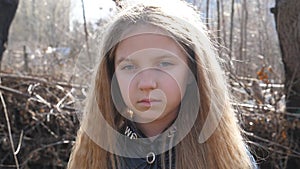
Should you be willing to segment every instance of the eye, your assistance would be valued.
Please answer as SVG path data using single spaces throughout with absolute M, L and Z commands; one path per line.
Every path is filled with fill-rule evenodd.
M 162 61 L 157 65 L 160 67 L 166 67 L 174 65 L 174 64 L 168 61 Z
M 121 70 L 132 70 L 136 68 L 137 67 L 132 64 L 126 64 L 128 65 L 121 66 Z

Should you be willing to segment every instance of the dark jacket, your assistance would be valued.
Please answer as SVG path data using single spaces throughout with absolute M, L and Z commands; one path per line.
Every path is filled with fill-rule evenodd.
M 161 154 L 157 153 L 155 153 L 156 151 L 154 147 L 151 147 L 153 142 L 149 140 L 150 141 L 138 141 L 136 144 L 136 152 L 138 153 L 147 149 L 149 153 L 143 158 L 133 158 L 127 157 L 115 156 L 120 162 L 118 169 L 162 169 L 162 163 L 161 159 L 162 155 L 163 154 L 164 154 L 165 165 L 166 169 L 175 169 L 176 162 L 175 153 L 175 147 L 172 147 L 172 141 L 174 141 L 174 137 L 176 136 L 176 127 L 172 127 L 169 131 L 168 135 L 166 139 L 167 144 L 164 145 L 167 147 L 165 147 L 167 151 L 165 152 Z M 121 130 L 120 133 L 132 139 L 139 138 L 146 138 L 146 137 L 140 130 L 136 128 L 135 124 L 131 122 L 128 119 L 124 125 Z M 246 149 L 247 152 L 253 164 L 253 169 L 258 169 L 258 168 L 253 157 L 250 152 Z M 159 136 L 153 141 L 156 142 L 163 142 L 164 140 L 163 136 Z M 124 145 L 124 148 L 126 148 L 126 145 Z

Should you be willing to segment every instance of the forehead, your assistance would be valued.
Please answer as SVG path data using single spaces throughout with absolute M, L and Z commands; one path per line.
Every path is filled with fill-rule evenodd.
M 166 32 L 159 28 L 152 26 L 147 25 L 149 26 L 140 26 L 132 30 L 121 40 L 117 47 L 116 52 L 116 61 L 120 58 L 125 58 L 129 56 L 134 53 L 143 51 L 144 50 L 151 51 L 148 49 L 157 50 L 164 50 L 173 54 L 180 57 L 185 58 L 185 53 L 181 46 Z

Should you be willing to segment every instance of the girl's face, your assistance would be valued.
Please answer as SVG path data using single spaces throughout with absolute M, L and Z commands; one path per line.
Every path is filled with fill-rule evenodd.
M 156 120 L 162 120 L 171 118 L 175 119 L 179 110 L 181 101 L 184 95 L 189 78 L 188 75 L 187 56 L 180 46 L 171 38 L 161 32 L 158 34 L 156 29 L 156 33 L 141 33 L 128 37 L 120 42 L 116 50 L 115 61 L 115 73 L 123 99 L 128 108 L 133 111 L 136 122 L 147 123 Z

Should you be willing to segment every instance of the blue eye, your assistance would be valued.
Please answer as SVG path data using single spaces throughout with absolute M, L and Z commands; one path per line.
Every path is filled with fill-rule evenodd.
M 165 61 L 161 61 L 163 62 L 160 62 L 158 66 L 161 67 L 165 67 L 175 65 L 173 63 Z
M 136 68 L 134 65 L 124 65 L 126 66 L 122 66 L 121 70 L 132 70 Z

